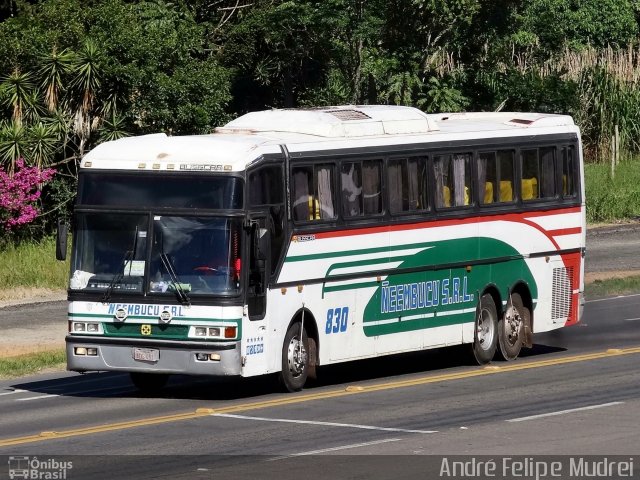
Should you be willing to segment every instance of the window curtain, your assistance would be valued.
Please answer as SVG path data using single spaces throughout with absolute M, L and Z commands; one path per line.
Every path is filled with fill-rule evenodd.
M 434 170 L 436 182 L 436 199 L 437 207 L 446 207 L 444 196 L 445 176 L 445 163 L 446 157 L 440 156 L 434 159 Z
M 317 171 L 318 199 L 320 203 L 320 215 L 322 219 L 330 219 L 335 217 L 333 197 L 332 195 L 331 176 L 331 167 L 319 167 Z
M 294 173 L 294 197 L 295 199 L 293 207 L 294 220 L 309 220 L 309 172 L 304 170 L 299 170 Z
M 544 148 L 540 150 L 542 182 L 542 186 L 541 197 L 551 197 L 555 196 L 555 148 Z
M 403 207 L 402 194 L 402 174 L 401 161 L 389 162 L 388 174 L 389 180 L 389 207 L 391 212 L 394 213 L 401 212 Z
M 481 156 L 480 155 L 478 159 L 477 165 L 478 171 L 478 184 L 480 192 L 480 202 L 485 203 L 486 188 L 487 166 L 488 160 L 487 155 Z
M 380 162 L 369 161 L 363 163 L 362 167 L 364 207 L 364 213 L 369 214 L 381 213 L 381 205 Z
M 353 163 L 343 165 L 343 170 L 341 174 L 342 194 L 342 211 L 344 216 L 357 216 L 361 214 L 361 207 L 362 189 L 360 186 L 360 179 L 358 173 L 357 164 Z
M 454 191 L 455 205 L 460 206 L 465 205 L 465 185 L 466 155 L 455 155 L 453 158 Z

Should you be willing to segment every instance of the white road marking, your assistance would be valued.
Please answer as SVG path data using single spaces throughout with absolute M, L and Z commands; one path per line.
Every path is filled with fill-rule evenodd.
M 0 393 L 0 396 L 10 395 L 13 394 L 26 392 L 27 390 L 20 389 L 17 389 L 7 392 Z
M 33 397 L 30 397 L 18 399 L 15 401 L 28 401 L 49 398 L 59 397 L 61 395 L 59 394 L 46 394 L 44 395 L 37 396 Z
M 374 441 L 355 444 L 346 445 L 315 450 L 296 453 L 288 455 L 272 458 L 266 461 L 274 461 L 286 459 L 293 457 L 300 456 L 304 456 L 330 452 L 343 450 L 357 448 L 374 445 L 398 441 L 402 440 L 398 438 L 393 438 L 389 439 L 385 439 Z
M 593 303 L 612 300 L 615 300 L 623 298 L 629 298 L 633 297 L 640 296 L 640 294 L 630 294 L 628 295 L 619 295 L 614 297 L 610 297 L 598 299 L 588 300 L 584 303 Z
M 626 321 L 636 321 L 640 320 L 640 317 L 636 318 L 630 318 L 624 320 Z
M 622 404 L 625 402 L 612 402 L 608 403 L 595 405 L 564 410 L 529 416 L 506 420 L 508 422 L 519 422 L 542 418 L 546 417 L 562 415 L 566 414 L 571 413 L 590 410 L 608 407 Z
M 303 420 L 283 419 L 247 416 L 231 414 L 212 414 L 212 416 L 250 420 L 301 424 L 305 424 L 325 426 L 341 427 L 371 430 L 395 432 L 408 433 L 417 433 L 428 434 L 437 433 L 437 431 L 427 430 L 416 430 L 395 428 L 381 427 L 365 425 L 315 421 Z

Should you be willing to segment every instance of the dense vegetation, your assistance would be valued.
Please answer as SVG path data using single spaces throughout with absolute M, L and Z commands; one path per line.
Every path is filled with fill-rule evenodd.
M 99 142 L 128 135 L 162 131 L 175 134 L 207 132 L 235 115 L 254 109 L 352 103 L 412 104 L 428 112 L 470 110 L 521 110 L 570 113 L 581 126 L 588 156 L 593 161 L 608 158 L 614 125 L 620 126 L 622 149 L 633 153 L 640 149 L 640 51 L 637 42 L 639 36 L 640 0 L 146 0 L 0 0 L 0 166 L 12 176 L 20 157 L 30 166 L 54 168 L 58 172 L 42 191 L 43 213 L 31 226 L 5 230 L 3 239 L 31 238 L 50 231 L 55 217 L 66 212 L 72 195 L 79 158 Z M 0 224 L 8 216 L 0 207 Z

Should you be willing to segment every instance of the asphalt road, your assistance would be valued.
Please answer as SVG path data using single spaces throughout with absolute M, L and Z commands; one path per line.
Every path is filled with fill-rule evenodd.
M 586 272 L 598 272 L 640 270 L 640 222 L 588 229 L 586 244 L 587 250 L 585 268 Z
M 373 476 L 397 465 L 395 460 L 360 465 L 357 455 L 367 454 L 407 456 L 406 475 L 434 467 L 410 459 L 418 454 L 529 455 L 640 454 L 640 432 L 637 427 L 640 409 L 640 295 L 588 302 L 583 323 L 577 326 L 535 336 L 535 347 L 513 363 L 496 363 L 486 369 L 461 363 L 460 349 L 445 349 L 322 368 L 319 382 L 299 394 L 278 394 L 269 378 L 220 382 L 202 378 L 176 377 L 161 395 L 149 396 L 138 394 L 124 374 L 98 373 L 83 375 L 60 372 L 0 383 L 0 455 L 60 456 L 82 454 L 96 457 L 73 458 L 89 478 L 123 477 L 138 478 L 212 478 L 212 472 L 227 472 L 226 479 L 256 471 L 286 479 L 292 468 L 306 469 L 300 458 L 319 463 L 313 472 L 326 474 L 341 465 L 339 455 L 349 455 L 361 471 L 372 469 Z M 324 466 L 324 453 L 339 457 Z M 102 457 L 105 453 L 135 457 Z M 136 455 L 164 455 L 150 459 Z

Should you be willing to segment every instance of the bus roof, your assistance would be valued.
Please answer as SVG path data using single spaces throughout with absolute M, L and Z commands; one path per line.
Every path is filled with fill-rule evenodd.
M 570 132 L 578 132 L 570 116 L 553 114 L 498 112 L 479 112 L 427 114 L 413 107 L 378 105 L 357 106 L 347 105 L 310 109 L 277 109 L 248 113 L 216 129 L 214 134 L 172 137 L 161 133 L 120 139 L 99 145 L 84 157 L 81 167 L 93 169 L 202 171 L 240 171 L 261 155 L 280 152 L 280 145 L 285 144 L 291 152 L 339 149 L 449 141 L 477 138 L 504 137 Z

